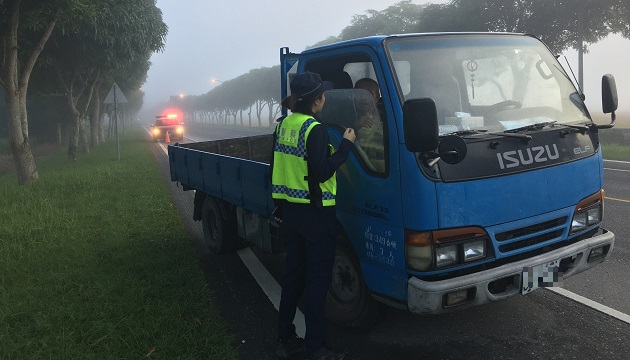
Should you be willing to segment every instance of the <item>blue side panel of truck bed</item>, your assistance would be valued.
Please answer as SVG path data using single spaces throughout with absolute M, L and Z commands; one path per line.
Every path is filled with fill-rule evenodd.
M 242 205 L 243 203 L 242 180 L 241 182 L 242 176 L 240 164 L 245 160 L 218 155 L 215 155 L 220 157 L 220 181 L 222 189 L 222 198 L 227 201 L 236 205 Z
M 256 213 L 263 214 L 267 214 L 273 211 L 273 201 L 271 200 L 270 179 L 267 173 L 269 165 L 252 161 L 243 161 L 241 164 L 242 168 L 241 169 L 243 175 L 242 180 L 242 191 L 244 207 Z
M 267 215 L 271 214 L 275 208 L 271 196 L 268 164 L 187 148 L 171 144 L 168 148 L 170 163 L 171 180 L 179 182 L 189 188 L 201 191 L 239 206 L 258 214 Z
M 171 181 L 177 181 L 183 184 L 189 185 L 188 172 L 189 170 L 186 161 L 186 153 L 172 146 L 168 146 L 168 154 L 170 163 L 170 167 Z
M 203 181 L 201 187 L 194 189 L 202 190 L 208 194 L 217 197 L 221 197 L 221 189 L 219 156 L 203 156 L 203 154 L 201 158 L 202 164 L 202 170 L 201 175 Z

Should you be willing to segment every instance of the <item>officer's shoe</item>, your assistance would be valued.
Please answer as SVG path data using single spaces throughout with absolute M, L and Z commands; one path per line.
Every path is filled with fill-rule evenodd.
M 331 348 L 327 343 L 323 343 L 321 347 L 317 351 L 313 353 L 307 354 L 306 360 L 343 360 L 346 356 L 346 352 L 339 352 Z
M 296 334 L 292 334 L 294 335 L 284 338 L 279 338 L 276 353 L 278 359 L 289 359 L 296 355 L 304 353 L 304 340 Z

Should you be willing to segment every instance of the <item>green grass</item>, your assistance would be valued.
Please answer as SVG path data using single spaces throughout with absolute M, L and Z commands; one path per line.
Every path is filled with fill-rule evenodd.
M 614 145 L 602 145 L 602 154 L 604 159 L 609 160 L 630 161 L 630 146 Z
M 50 157 L 38 164 L 40 180 L 33 184 L 18 187 L 14 173 L 0 177 L 0 359 L 129 359 L 133 358 L 176 359 L 235 359 L 237 355 L 235 338 L 216 310 L 211 292 L 207 287 L 191 242 L 172 203 L 167 187 L 147 142 L 139 130 L 121 139 L 121 161 L 116 161 L 116 145 L 114 141 L 93 150 L 73 164 L 68 162 L 64 153 Z

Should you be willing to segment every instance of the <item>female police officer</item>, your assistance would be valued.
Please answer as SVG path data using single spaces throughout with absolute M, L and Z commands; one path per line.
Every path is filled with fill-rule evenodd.
M 353 128 L 346 129 L 338 150 L 334 153 L 325 127 L 318 122 L 315 114 L 321 111 L 325 101 L 324 91 L 332 89 L 332 83 L 322 81 L 318 74 L 310 72 L 295 75 L 290 84 L 291 95 L 282 101 L 282 105 L 291 110 L 292 114 L 280 121 L 276 128 L 272 177 L 272 195 L 280 211 L 277 216 L 281 217 L 281 236 L 286 242 L 286 272 L 284 276 L 279 312 L 277 357 L 288 358 L 305 350 L 307 359 L 343 359 L 345 353 L 335 353 L 325 342 L 325 299 L 330 283 L 335 252 L 336 230 L 335 200 L 336 190 L 336 170 L 344 163 L 354 146 L 355 134 Z M 293 322 L 299 299 L 303 293 L 306 306 L 305 316 L 306 330 L 305 340 L 300 339 L 295 333 Z

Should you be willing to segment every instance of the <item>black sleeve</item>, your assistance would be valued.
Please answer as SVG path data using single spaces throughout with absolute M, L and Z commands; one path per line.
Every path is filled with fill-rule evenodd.
M 309 172 L 309 182 L 314 181 L 319 183 L 323 183 L 332 177 L 337 169 L 345 162 L 354 145 L 352 142 L 344 138 L 341 142 L 339 148 L 336 152 L 330 155 L 329 144 L 329 137 L 326 129 L 323 125 L 319 124 L 312 128 L 307 139 L 307 157 Z

